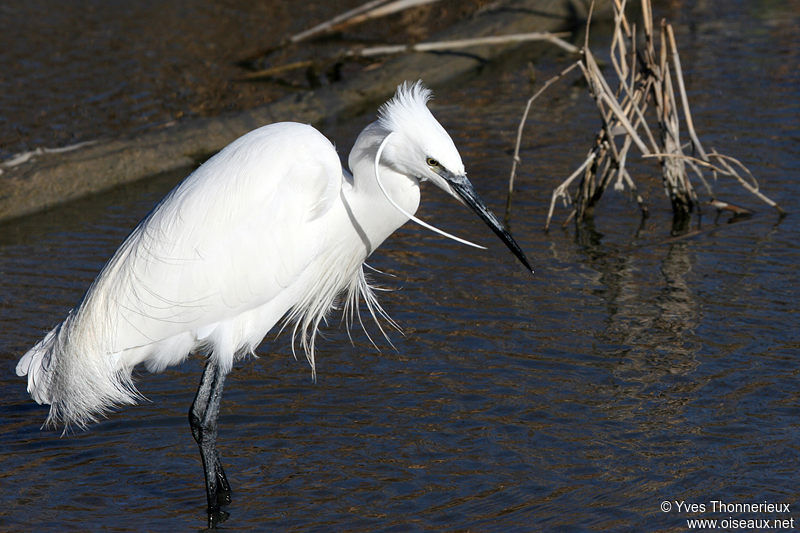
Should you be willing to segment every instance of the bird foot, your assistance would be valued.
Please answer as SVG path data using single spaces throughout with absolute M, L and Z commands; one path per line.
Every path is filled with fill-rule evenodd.
M 222 506 L 229 505 L 232 501 L 232 493 L 230 489 L 225 490 L 219 489 L 216 495 L 217 505 Z
M 217 506 L 216 508 L 208 508 L 208 530 L 216 529 L 218 525 L 224 522 L 228 519 L 230 515 L 228 512 L 220 510 Z

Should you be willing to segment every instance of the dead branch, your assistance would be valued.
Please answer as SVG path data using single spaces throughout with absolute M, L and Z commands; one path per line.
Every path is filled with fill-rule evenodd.
M 351 10 L 347 11 L 313 27 L 291 36 L 286 44 L 295 44 L 322 35 L 340 30 L 345 27 L 350 26 L 372 19 L 381 17 L 411 8 L 432 3 L 439 0 L 373 0 Z
M 294 70 L 310 67 L 318 63 L 338 61 L 342 58 L 371 57 L 383 55 L 415 52 L 417 53 L 454 50 L 476 46 L 499 45 L 533 41 L 545 41 L 550 42 L 570 53 L 578 54 L 580 50 L 575 46 L 562 39 L 567 33 L 531 32 L 525 33 L 446 41 L 436 41 L 413 44 L 383 45 L 350 49 L 323 60 L 303 60 L 246 73 L 241 79 L 247 81 L 253 81 L 263 79 Z
M 338 31 L 350 26 L 355 25 L 368 20 L 386 16 L 397 12 L 439 1 L 437 0 L 372 0 L 355 8 L 339 14 L 330 19 L 282 40 L 278 43 L 247 58 L 242 60 L 242 63 L 249 63 L 289 46 Z M 296 66 L 290 65 L 285 67 L 275 67 L 289 70 Z M 270 75 L 260 76 L 254 74 L 253 80 Z
M 569 35 L 568 33 L 530 32 L 524 33 L 445 41 L 428 42 L 413 44 L 383 45 L 349 50 L 343 55 L 351 57 L 356 56 L 364 57 L 411 52 L 447 51 L 476 46 L 508 44 L 531 41 L 548 41 L 570 53 L 576 54 L 580 52 L 579 48 L 560 38 Z

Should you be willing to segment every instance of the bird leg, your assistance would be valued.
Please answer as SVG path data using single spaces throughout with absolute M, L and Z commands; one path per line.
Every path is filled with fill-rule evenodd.
M 226 376 L 215 362 L 209 360 L 206 364 L 195 399 L 189 412 L 189 421 L 193 436 L 199 446 L 204 470 L 208 503 L 209 527 L 213 527 L 218 523 L 225 520 L 228 514 L 220 511 L 220 506 L 231 503 L 231 489 L 224 472 L 216 445 L 218 427 L 217 422 L 224 381 Z

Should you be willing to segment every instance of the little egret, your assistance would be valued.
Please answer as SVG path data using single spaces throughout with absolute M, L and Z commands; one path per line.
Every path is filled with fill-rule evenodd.
M 189 418 L 192 433 L 200 449 L 206 484 L 209 520 L 212 525 L 225 516 L 219 507 L 231 502 L 231 491 L 216 447 L 218 414 L 224 381 L 234 362 L 252 352 L 281 318 L 292 324 L 314 373 L 316 333 L 327 312 L 343 297 L 350 318 L 362 297 L 371 315 L 384 314 L 364 276 L 364 261 L 390 234 L 414 216 L 420 201 L 420 182 L 429 181 L 471 208 L 499 237 L 528 270 L 532 270 L 520 247 L 476 194 L 453 141 L 426 106 L 431 92 L 420 83 L 399 85 L 396 94 L 380 108 L 379 117 L 360 133 L 349 156 L 350 173 L 343 170 L 333 144 L 312 126 L 295 123 L 278 123 L 261 127 L 232 142 L 177 185 L 129 235 L 67 317 L 21 358 L 15 372 L 28 378 L 28 391 L 37 403 L 51 405 L 46 425 L 83 427 L 116 406 L 135 403 L 140 396 L 132 382 L 132 369 L 141 362 L 152 373 L 181 362 L 194 351 L 208 356 Z

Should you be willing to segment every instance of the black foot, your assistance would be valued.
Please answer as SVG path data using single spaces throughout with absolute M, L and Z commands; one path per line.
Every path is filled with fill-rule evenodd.
M 217 504 L 219 507 L 229 505 L 232 501 L 232 494 L 230 489 L 224 490 L 218 488 L 216 496 Z
M 208 511 L 208 530 L 216 529 L 218 525 L 226 521 L 229 517 L 229 513 L 221 510 L 219 508 L 213 509 L 209 508 Z

